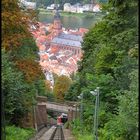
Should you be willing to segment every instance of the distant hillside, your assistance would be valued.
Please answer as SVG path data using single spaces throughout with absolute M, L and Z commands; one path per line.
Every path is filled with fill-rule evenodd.
M 69 3 L 73 4 L 78 3 L 88 4 L 91 3 L 91 0 L 56 0 L 56 2 L 60 4 L 60 5 L 62 8 L 65 3 Z M 29 0 L 32 1 L 37 1 L 37 6 L 41 7 L 39 6 L 45 6 L 45 7 L 49 5 L 54 3 L 55 0 Z M 105 3 L 109 0 L 94 0 L 97 2 L 101 3 Z

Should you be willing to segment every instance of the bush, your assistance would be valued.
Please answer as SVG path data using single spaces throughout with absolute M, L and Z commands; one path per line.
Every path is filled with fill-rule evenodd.
M 55 98 L 53 93 L 48 93 L 46 94 L 48 102 L 49 101 L 53 101 L 51 102 L 55 101 Z
M 79 135 L 78 139 L 76 140 L 93 140 L 93 138 L 92 134 L 87 134 L 89 133 L 83 135 Z
M 32 137 L 35 132 L 35 130 L 30 128 L 26 129 L 21 128 L 13 126 L 6 126 L 6 140 L 27 140 Z

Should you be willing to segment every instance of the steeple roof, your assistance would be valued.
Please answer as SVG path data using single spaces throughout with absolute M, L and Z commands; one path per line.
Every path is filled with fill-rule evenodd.
M 57 3 L 55 7 L 55 12 L 54 19 L 60 19 L 60 14 L 59 13 Z

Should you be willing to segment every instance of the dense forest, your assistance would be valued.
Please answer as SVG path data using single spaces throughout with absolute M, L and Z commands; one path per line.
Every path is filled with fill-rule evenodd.
M 96 87 L 100 87 L 100 98 L 99 121 L 99 127 L 98 131 L 99 139 L 104 140 L 138 140 L 138 6 L 137 8 L 138 2 L 137 0 L 121 0 L 123 1 L 110 0 L 108 4 L 104 9 L 109 13 L 105 16 L 102 21 L 98 23 L 93 27 L 90 30 L 85 36 L 82 44 L 82 48 L 84 52 L 84 54 L 81 62 L 79 62 L 79 69 L 76 75 L 72 85 L 66 94 L 65 99 L 68 100 L 78 101 L 77 96 L 83 93 L 83 104 L 84 108 L 83 117 L 83 123 L 84 128 L 80 126 L 80 121 L 74 121 L 72 125 L 75 133 L 76 131 L 78 136 L 82 128 L 83 129 L 83 133 L 88 134 L 88 133 L 92 134 L 93 130 L 93 122 L 95 98 L 90 93 L 90 91 L 93 91 Z M 90 139 L 89 137 L 86 139 Z
M 26 124 L 23 118 L 31 115 L 33 111 L 33 107 L 36 103 L 36 96 L 37 92 L 46 92 L 45 83 L 45 78 L 37 61 L 39 59 L 37 53 L 38 50 L 34 40 L 29 31 L 29 25 L 30 21 L 33 21 L 34 16 L 36 13 L 32 11 L 23 11 L 20 9 L 16 0 L 8 1 L 10 0 L 2 0 L 2 46 L 1 50 L 2 54 L 2 63 L 1 67 L 2 73 L 1 72 L 2 78 L 2 102 L 3 100 L 2 109 L 2 126 L 6 126 L 7 139 L 12 140 L 10 139 L 18 140 L 15 138 L 19 135 L 18 133 L 16 137 L 15 131 L 21 131 L 11 126 L 13 125 L 23 127 L 31 124 Z M 28 133 L 28 131 L 21 130 L 23 136 L 19 136 L 21 139 L 24 138 L 24 134 L 32 134 L 32 131 Z M 2 137 L 4 133 L 2 130 Z

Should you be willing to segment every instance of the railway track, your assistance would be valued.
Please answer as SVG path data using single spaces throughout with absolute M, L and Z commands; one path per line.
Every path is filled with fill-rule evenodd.
M 57 126 L 57 127 L 53 134 L 52 135 L 51 139 L 49 140 L 65 140 L 63 132 L 62 126 Z

